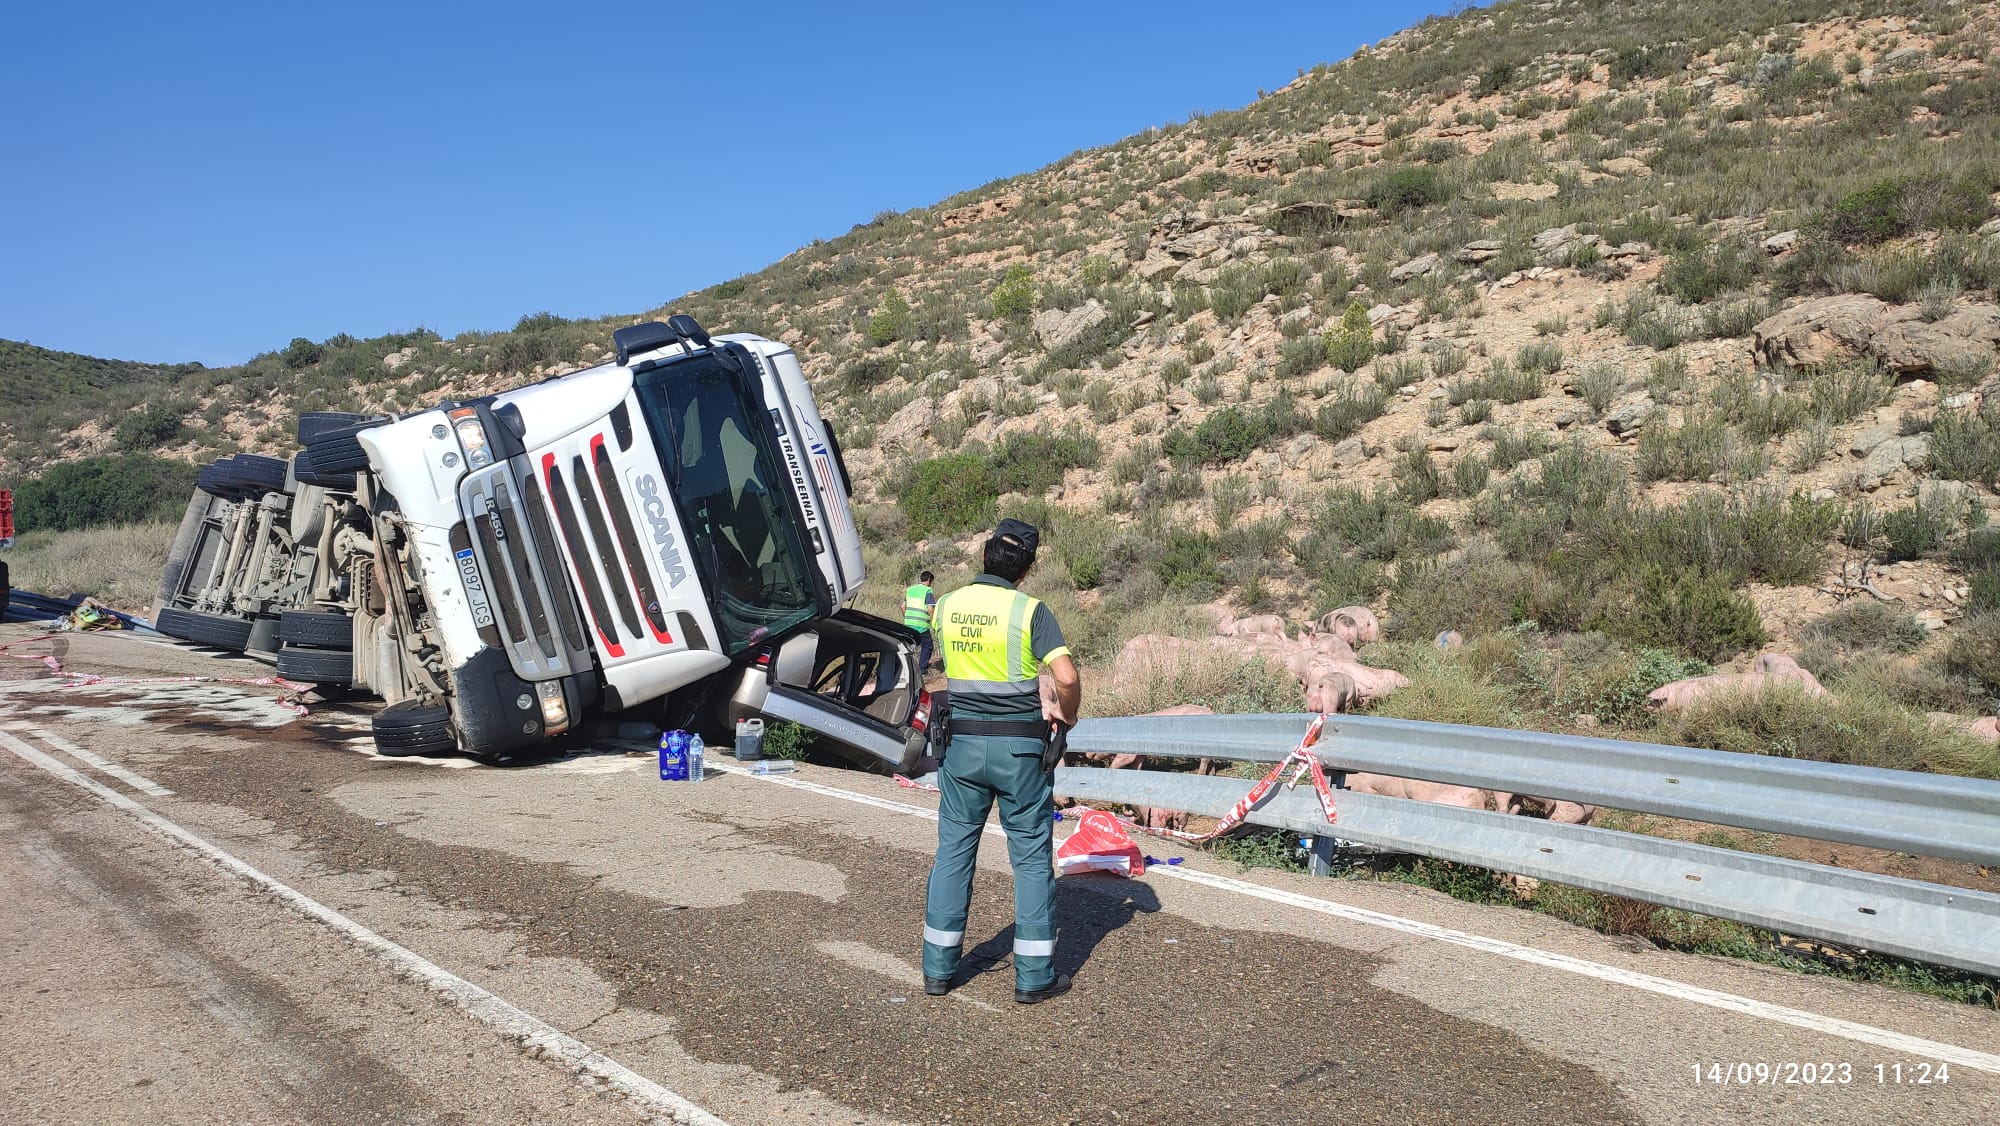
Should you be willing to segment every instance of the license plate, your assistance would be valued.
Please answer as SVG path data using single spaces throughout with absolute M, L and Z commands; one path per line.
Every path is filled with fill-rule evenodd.
M 469 603 L 476 626 L 487 627 L 494 624 L 494 617 L 483 586 L 483 580 L 478 569 L 472 549 L 468 548 L 456 551 L 456 563 L 467 591 Z

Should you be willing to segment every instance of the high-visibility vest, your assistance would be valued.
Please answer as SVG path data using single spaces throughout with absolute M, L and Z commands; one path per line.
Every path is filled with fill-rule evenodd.
M 932 613 L 929 601 L 933 589 L 924 584 L 915 584 L 906 589 L 905 616 L 905 626 L 920 633 L 932 630 Z
M 977 697 L 996 710 L 1040 710 L 1040 695 L 1037 680 L 1041 666 L 1032 653 L 1031 625 L 1040 600 L 1012 588 L 977 582 L 942 597 L 936 606 L 935 623 L 949 688 L 955 701 Z

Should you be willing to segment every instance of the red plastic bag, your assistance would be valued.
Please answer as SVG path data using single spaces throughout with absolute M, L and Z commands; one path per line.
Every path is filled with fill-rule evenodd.
M 1093 809 L 1085 811 L 1080 817 L 1077 830 L 1057 848 L 1057 869 L 1063 875 L 1090 870 L 1110 871 L 1123 876 L 1134 876 L 1144 872 L 1143 854 L 1118 820 L 1108 812 Z

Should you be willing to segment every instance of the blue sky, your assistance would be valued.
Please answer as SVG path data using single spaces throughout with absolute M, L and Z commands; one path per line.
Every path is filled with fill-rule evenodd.
M 369 336 L 426 325 L 445 334 L 503 327 L 540 308 L 571 316 L 633 312 L 765 265 L 813 239 L 836 236 L 884 209 L 909 209 L 1199 111 L 1238 108 L 1318 62 L 1333 62 L 1446 4 L 1207 3 L 821 4 L 219 3 L 129 4 L 79 1 L 15 6 L 0 51 L 0 336 L 87 354 L 153 361 L 238 362 L 296 337 Z

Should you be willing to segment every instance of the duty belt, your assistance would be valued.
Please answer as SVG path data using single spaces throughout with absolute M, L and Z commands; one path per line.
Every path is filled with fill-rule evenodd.
M 948 724 L 952 735 L 976 735 L 1030 738 L 1046 743 L 1050 737 L 1050 724 L 1045 720 L 1000 720 L 972 718 L 953 715 Z

